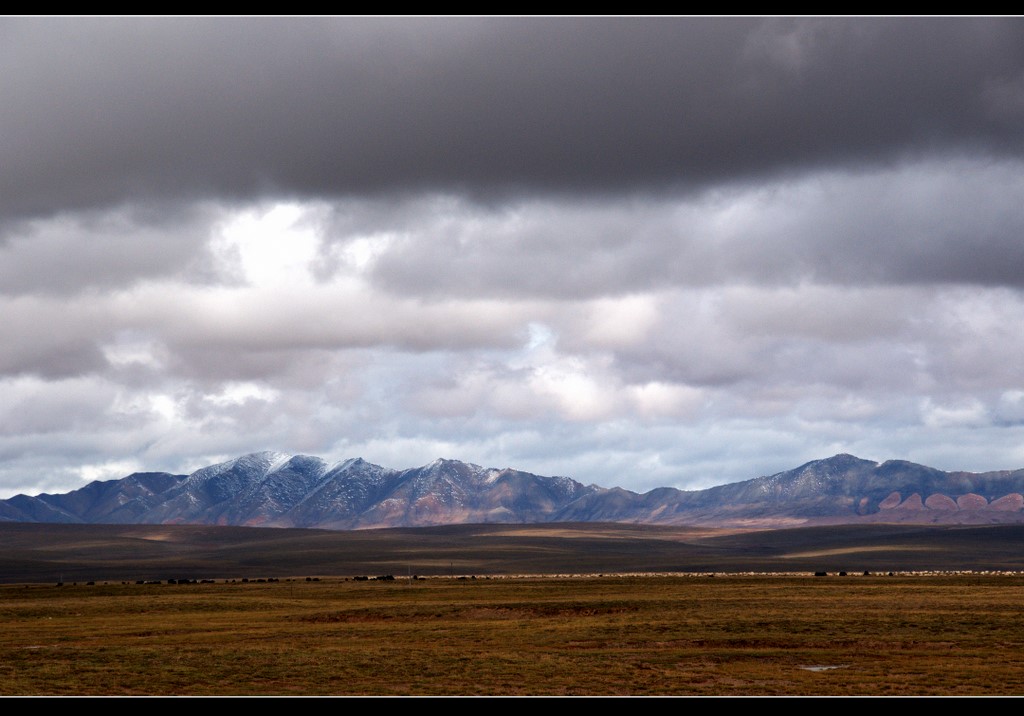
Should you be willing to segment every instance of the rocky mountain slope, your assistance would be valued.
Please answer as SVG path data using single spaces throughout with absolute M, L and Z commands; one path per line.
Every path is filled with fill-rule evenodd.
M 984 524 L 1024 522 L 1024 470 L 979 473 L 947 472 L 901 460 L 878 463 L 844 454 L 813 461 L 789 471 L 688 493 L 665 487 L 642 495 L 619 490 L 614 510 L 609 510 L 606 495 L 588 495 L 563 509 L 555 518 L 563 522 L 583 519 L 594 510 L 603 510 L 607 520 L 666 524 L 741 527 L 776 527 L 868 522 L 923 524 Z
M 0 521 L 136 524 L 202 524 L 350 529 L 374 527 L 418 526 L 476 522 L 527 523 L 547 521 L 553 513 L 574 500 L 598 490 L 563 477 L 543 477 L 511 469 L 497 470 L 452 460 L 437 460 L 427 466 L 398 471 L 355 459 L 330 465 L 318 457 L 262 452 L 203 468 L 189 475 L 137 473 L 120 480 L 92 483 L 79 490 L 59 495 L 17 496 L 0 503 Z
M 1024 522 L 1024 470 L 981 473 L 946 472 L 900 460 L 878 463 L 844 454 L 807 463 L 793 470 L 698 491 L 661 488 L 640 494 L 619 488 L 607 489 L 562 477 L 546 477 L 510 469 L 493 469 L 454 460 L 438 460 L 419 468 L 396 470 L 374 465 L 358 458 L 330 464 L 316 457 L 262 451 L 198 470 L 192 474 L 136 473 L 122 479 L 94 483 L 65 494 L 20 495 L 0 502 L 0 521 L 99 524 L 200 524 L 351 529 L 479 523 L 616 522 L 727 527 L 779 527 L 866 522 L 929 524 L 979 524 Z

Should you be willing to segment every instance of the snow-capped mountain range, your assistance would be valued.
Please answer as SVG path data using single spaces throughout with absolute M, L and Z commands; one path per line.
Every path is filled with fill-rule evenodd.
M 733 527 L 779 527 L 862 522 L 969 524 L 1024 522 L 1024 469 L 982 473 L 946 472 L 896 459 L 881 463 L 844 455 L 813 461 L 790 471 L 698 491 L 660 488 L 641 494 L 622 489 L 585 485 L 567 477 L 545 477 L 508 468 L 501 470 L 443 458 L 421 467 L 402 470 L 388 469 L 357 458 L 331 464 L 312 456 L 260 451 L 183 475 L 158 472 L 135 473 L 119 480 L 98 481 L 64 494 L 19 495 L 0 502 L 0 521 L 59 523 L 156 524 L 196 524 L 349 529 L 476 523 L 616 522 Z

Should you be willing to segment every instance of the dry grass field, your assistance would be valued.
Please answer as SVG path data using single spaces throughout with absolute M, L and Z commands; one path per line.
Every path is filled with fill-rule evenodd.
M 977 695 L 1024 695 L 1024 575 L 862 575 L 846 576 L 630 576 L 407 579 L 357 581 L 339 578 L 145 585 L 130 582 L 0 585 L 0 695 Z

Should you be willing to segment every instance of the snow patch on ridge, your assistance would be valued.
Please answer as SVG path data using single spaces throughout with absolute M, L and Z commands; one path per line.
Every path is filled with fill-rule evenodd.
M 293 457 L 292 455 L 283 453 L 269 453 L 268 456 L 272 460 L 266 471 L 265 475 L 269 475 L 278 471 L 287 465 Z

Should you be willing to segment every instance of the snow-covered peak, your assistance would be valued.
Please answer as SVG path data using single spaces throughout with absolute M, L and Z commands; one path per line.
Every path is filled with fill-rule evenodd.
M 261 451 L 243 455 L 225 464 L 231 467 L 240 467 L 254 469 L 261 469 L 267 472 L 274 464 L 282 464 L 288 461 L 293 456 L 289 454 L 276 451 Z
M 291 456 L 284 453 L 272 451 L 262 451 L 248 454 L 220 463 L 199 469 L 191 474 L 188 479 L 189 482 L 202 481 L 239 468 L 248 471 L 265 472 L 270 466 L 283 460 L 287 461 Z
M 351 458 L 336 462 L 328 467 L 327 472 L 333 472 L 353 469 L 358 467 L 363 464 L 365 464 L 365 460 L 360 457 L 355 458 Z
M 492 469 L 486 471 L 484 478 L 485 483 L 491 484 L 498 480 L 498 479 L 505 470 Z
M 288 464 L 291 460 L 293 456 L 285 453 L 269 453 L 271 461 L 267 469 L 267 474 L 273 473 L 279 470 Z

